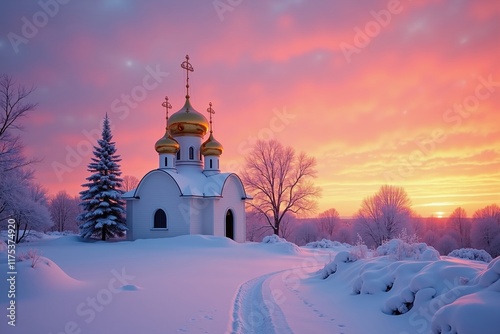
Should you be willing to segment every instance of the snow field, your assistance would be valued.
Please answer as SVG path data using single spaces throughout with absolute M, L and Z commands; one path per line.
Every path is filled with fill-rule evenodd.
M 420 246 L 407 253 L 407 246 L 394 241 L 386 255 L 377 256 L 375 252 L 359 256 L 353 247 L 331 243 L 329 247 L 298 247 L 283 240 L 271 238 L 274 242 L 238 244 L 226 238 L 207 236 L 185 236 L 165 239 L 107 242 L 83 242 L 76 236 L 51 237 L 18 245 L 18 255 L 35 248 L 41 256 L 33 269 L 30 256 L 17 264 L 17 327 L 9 327 L 5 321 L 0 323 L 1 333 L 211 333 L 458 333 L 498 333 L 500 301 L 500 257 L 488 263 L 450 257 L 430 261 L 426 254 L 433 254 L 432 249 Z M 0 254 L 0 270 L 6 271 L 5 252 Z M 6 294 L 0 293 L 0 309 L 6 309 Z M 0 291 L 7 291 L 6 280 L 0 282 Z
M 295 255 L 293 249 L 279 245 L 255 243 L 239 244 L 222 237 L 200 236 L 187 236 L 163 239 L 111 242 L 83 242 L 75 236 L 40 240 L 18 245 L 18 253 L 34 248 L 55 265 L 31 268 L 29 262 L 20 262 L 17 287 L 20 294 L 28 297 L 19 297 L 18 322 L 15 329 L 0 321 L 0 332 L 15 333 L 142 333 L 228 333 L 233 320 L 233 302 L 241 285 L 255 277 L 299 266 L 309 255 Z M 0 297 L 0 309 L 6 307 L 6 294 L 2 293 Z M 5 254 L 1 254 L 0 270 L 6 271 Z M 7 291 L 6 281 L 1 281 L 0 291 Z M 63 282 L 75 282 L 79 284 L 69 285 Z

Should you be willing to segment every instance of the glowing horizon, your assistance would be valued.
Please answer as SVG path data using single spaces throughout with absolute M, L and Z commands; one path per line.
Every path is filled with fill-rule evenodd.
M 76 2 L 60 5 L 53 16 L 37 3 L 1 3 L 0 19 L 0 73 L 7 73 L 22 85 L 38 87 L 31 99 L 40 106 L 23 121 L 25 131 L 22 135 L 27 155 L 43 157 L 43 162 L 36 166 L 36 179 L 53 194 L 62 189 L 75 196 L 85 181 L 91 148 L 100 132 L 104 113 L 109 113 L 123 174 L 140 178 L 159 163 L 153 144 L 164 134 L 164 109 L 160 106 L 167 94 L 174 112 L 183 107 L 185 91 L 185 72 L 179 67 L 187 53 L 195 70 L 190 75 L 190 94 L 193 107 L 203 113 L 212 101 L 214 110 L 214 135 L 224 146 L 220 169 L 237 172 L 255 140 L 273 138 L 317 158 L 318 176 L 314 183 L 323 189 L 317 213 L 333 207 L 343 216 L 353 216 L 364 198 L 373 194 L 384 184 L 403 186 L 412 200 L 414 210 L 422 216 L 447 217 L 456 207 L 463 206 L 469 217 L 478 209 L 500 201 L 500 59 L 500 4 L 493 2 L 460 3 L 379 1 L 368 4 L 332 3 L 311 4 L 298 0 L 263 3 L 243 2 L 223 9 L 189 0 L 179 3 L 137 3 L 125 0 L 108 0 L 94 6 Z M 26 21 L 35 24 L 36 33 L 27 34 Z

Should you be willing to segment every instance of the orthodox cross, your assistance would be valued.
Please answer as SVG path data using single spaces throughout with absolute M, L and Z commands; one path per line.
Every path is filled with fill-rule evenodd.
M 207 108 L 207 111 L 210 115 L 209 120 L 210 118 L 210 133 L 214 132 L 212 130 L 213 127 L 212 124 L 212 115 L 215 114 L 215 110 L 212 108 L 212 104 L 210 101 L 209 106 L 209 108 Z
M 165 100 L 162 104 L 162 108 L 163 106 L 166 110 L 166 115 L 167 127 L 168 125 L 168 110 L 171 109 L 172 109 L 172 105 L 169 102 L 168 96 L 165 96 Z
M 186 98 L 189 98 L 189 72 L 193 72 L 194 70 L 193 66 L 189 62 L 189 55 L 186 55 L 186 59 L 185 61 L 181 63 L 181 67 L 186 70 Z

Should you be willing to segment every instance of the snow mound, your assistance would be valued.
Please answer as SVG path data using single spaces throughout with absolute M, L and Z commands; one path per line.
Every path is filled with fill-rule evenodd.
M 71 236 L 79 236 L 79 234 L 72 231 L 66 230 L 61 232 L 59 231 L 52 231 L 46 232 L 46 235 L 54 237 Z
M 351 245 L 344 243 L 339 242 L 337 241 L 333 241 L 326 239 L 321 239 L 323 240 L 311 242 L 306 244 L 306 247 L 317 248 L 337 248 L 341 247 L 348 248 L 352 247 Z
M 143 289 L 137 286 L 132 284 L 127 284 L 129 285 L 124 285 L 119 288 L 120 290 L 125 291 L 137 291 Z
M 448 254 L 448 256 L 453 257 L 472 260 L 485 262 L 488 263 L 492 261 L 492 258 L 490 254 L 483 250 L 479 250 L 470 248 L 460 248 L 462 249 L 458 249 L 454 250 Z
M 438 309 L 447 303 L 453 301 L 464 293 L 466 285 L 477 276 L 479 271 L 477 267 L 464 262 L 462 263 L 446 260 L 425 262 L 423 261 L 415 262 L 411 262 L 401 261 L 402 265 L 406 267 L 395 276 L 395 282 L 399 282 L 399 287 L 393 296 L 388 298 L 383 308 L 383 313 L 397 315 L 409 312 L 414 306 L 418 311 L 431 309 L 433 314 Z
M 49 296 L 55 292 L 68 291 L 78 288 L 84 285 L 84 283 L 73 278 L 67 274 L 53 261 L 45 257 L 39 256 L 35 265 L 30 258 L 16 263 L 16 269 L 17 273 L 16 278 L 16 283 L 19 287 L 18 292 L 19 299 L 29 299 L 43 295 Z
M 397 260 L 409 259 L 418 260 L 425 260 L 430 261 L 435 260 L 439 260 L 440 256 L 438 251 L 432 247 L 424 243 L 406 243 L 405 241 L 398 239 L 392 239 L 378 247 L 376 251 L 377 255 L 383 256 L 385 255 L 393 257 Z
M 262 243 L 268 243 L 272 244 L 281 243 L 286 243 L 288 242 L 286 239 L 282 238 L 275 234 L 267 236 L 265 236 L 262 241 Z
M 272 247 L 280 253 L 285 254 L 290 254 L 294 255 L 302 253 L 299 247 L 295 244 L 290 242 L 285 239 L 274 234 L 269 236 L 265 236 L 262 241 L 262 244 L 269 244 L 274 246 Z
M 354 262 L 358 260 L 358 257 L 354 254 L 350 252 L 344 251 L 338 253 L 337 254 L 334 259 L 334 260 L 327 264 L 325 266 L 321 271 L 320 269 L 320 276 L 323 280 L 327 278 L 331 275 L 337 272 L 338 269 L 345 264 Z
M 389 244 L 386 248 L 385 255 L 366 258 L 356 258 L 352 252 L 339 252 L 333 261 L 327 264 L 319 273 L 325 283 L 352 289 L 349 298 L 360 298 L 380 312 L 407 320 L 411 327 L 407 332 L 426 333 L 497 333 L 500 326 L 500 318 L 497 313 L 500 308 L 500 257 L 493 260 L 487 265 L 481 262 L 449 257 L 444 257 L 437 260 L 421 260 L 421 256 L 429 249 L 420 245 L 404 255 L 410 259 L 400 260 L 394 259 L 399 242 Z
M 500 318 L 497 313 L 500 308 L 500 256 L 491 261 L 486 269 L 478 274 L 476 278 L 472 281 L 473 285 L 462 295 L 458 294 L 456 299 L 439 309 L 433 317 L 432 326 L 432 333 L 480 333 L 493 334 L 497 333 L 500 326 Z

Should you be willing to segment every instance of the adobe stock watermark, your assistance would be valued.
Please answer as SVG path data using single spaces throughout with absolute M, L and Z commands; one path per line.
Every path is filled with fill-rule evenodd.
M 49 23 L 50 19 L 55 17 L 59 13 L 61 4 L 62 5 L 68 4 L 72 0 L 40 0 L 38 3 L 40 10 L 34 13 L 31 18 L 24 16 L 21 19 L 22 24 L 21 25 L 20 34 L 11 31 L 6 35 L 15 53 L 19 53 L 19 49 L 20 45 L 29 43 L 29 41 L 36 37 L 41 29 L 45 27 Z
M 113 276 L 108 282 L 106 286 L 98 291 L 95 295 L 90 296 L 76 306 L 75 313 L 77 317 L 76 320 L 70 320 L 65 324 L 63 329 L 55 332 L 50 332 L 50 334 L 81 334 L 83 331 L 81 326 L 82 322 L 88 324 L 94 321 L 98 314 L 104 311 L 107 306 L 110 305 L 113 300 L 115 295 L 122 292 L 132 285 L 129 284 L 137 277 L 129 275 L 125 272 L 125 268 L 121 268 L 121 273 L 114 269 L 110 271 Z
M 224 17 L 227 12 L 232 12 L 237 7 L 242 4 L 244 0 L 214 0 L 212 3 L 215 10 L 221 22 L 224 21 Z
M 414 142 L 417 148 L 410 153 L 407 158 L 400 158 L 401 165 L 395 170 L 388 171 L 384 172 L 384 177 L 387 182 L 400 181 L 411 176 L 415 172 L 416 168 L 424 166 L 424 158 L 432 155 L 435 151 L 438 144 L 442 144 L 447 140 L 448 136 L 443 128 L 435 128 L 428 136 L 415 139 Z M 480 76 L 476 77 L 478 82 L 473 93 L 465 97 L 460 103 L 456 103 L 451 107 L 444 111 L 442 117 L 443 121 L 447 124 L 452 125 L 452 130 L 459 128 L 467 118 L 477 111 L 482 101 L 489 99 L 500 87 L 500 81 L 494 81 L 491 74 L 486 78 Z
M 347 62 L 351 63 L 352 59 L 351 59 L 354 54 L 358 54 L 371 43 L 371 41 L 381 33 L 382 29 L 386 27 L 391 23 L 394 16 L 399 14 L 404 10 L 400 0 L 389 0 L 387 3 L 386 8 L 377 11 L 373 10 L 369 12 L 373 19 L 369 21 L 361 28 L 358 26 L 354 26 L 354 35 L 352 44 L 345 42 L 341 42 L 339 46 Z
M 141 84 L 134 86 L 126 93 L 122 93 L 120 97 L 115 99 L 111 103 L 110 108 L 112 113 L 117 114 L 120 120 L 126 119 L 129 115 L 131 110 L 137 108 L 139 104 L 147 98 L 150 92 L 157 88 L 169 74 L 168 72 L 163 72 L 157 64 L 155 68 L 149 65 L 145 67 L 146 73 L 142 79 Z M 51 166 L 59 182 L 63 182 L 63 176 L 71 172 L 82 163 L 84 158 L 90 155 L 96 142 L 101 136 L 101 121 L 97 127 L 90 130 L 85 129 L 81 131 L 84 138 L 77 143 L 75 147 L 68 145 L 65 148 L 66 153 L 64 161 L 53 161 Z M 114 126 L 110 127 L 113 131 Z

